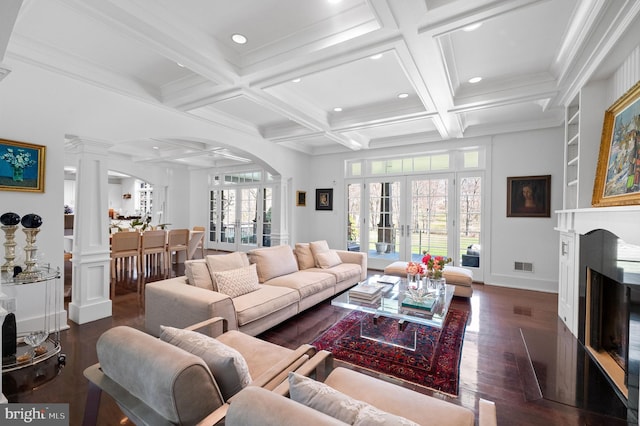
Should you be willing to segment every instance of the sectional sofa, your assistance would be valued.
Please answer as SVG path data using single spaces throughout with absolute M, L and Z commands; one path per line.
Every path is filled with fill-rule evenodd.
M 256 249 L 247 253 L 237 252 L 221 255 L 210 255 L 203 259 L 185 262 L 185 276 L 149 283 L 145 287 L 145 324 L 147 332 L 155 336 L 160 336 L 160 325 L 182 328 L 215 317 L 224 317 L 228 322 L 228 327 L 255 336 L 289 318 L 365 279 L 367 275 L 367 259 L 365 253 L 330 249 L 324 240 L 308 243 L 297 243 L 294 249 L 287 245 Z

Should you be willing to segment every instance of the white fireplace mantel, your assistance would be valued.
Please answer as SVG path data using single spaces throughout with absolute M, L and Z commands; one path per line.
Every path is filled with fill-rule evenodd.
M 583 235 L 598 229 L 604 229 L 614 234 L 626 242 L 631 244 L 640 245 L 640 206 L 624 206 L 620 207 L 606 207 L 564 210 L 556 211 L 558 223 L 555 229 L 562 232 L 569 232 Z

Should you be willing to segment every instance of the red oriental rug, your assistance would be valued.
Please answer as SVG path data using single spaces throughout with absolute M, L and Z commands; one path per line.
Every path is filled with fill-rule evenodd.
M 353 311 L 311 343 L 317 348 L 331 351 L 335 359 L 412 383 L 453 396 L 458 396 L 459 376 L 459 367 L 465 330 L 469 312 L 461 310 L 450 309 L 442 329 L 411 323 L 407 324 L 403 331 L 399 331 L 397 320 L 384 317 L 378 317 L 376 333 L 384 333 L 387 341 L 393 341 L 397 344 L 406 344 L 413 339 L 413 330 L 417 332 L 416 351 L 377 342 L 373 340 L 361 337 L 361 319 L 366 331 L 373 326 L 372 315 L 357 311 Z

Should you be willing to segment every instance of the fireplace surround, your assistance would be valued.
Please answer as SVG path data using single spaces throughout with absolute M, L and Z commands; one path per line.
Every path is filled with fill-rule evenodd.
M 638 387 L 640 372 L 640 228 L 638 224 L 640 217 L 640 208 L 635 206 L 611 208 L 595 208 L 559 211 L 557 231 L 561 231 L 561 257 L 566 254 L 565 240 L 569 235 L 575 243 L 575 253 L 571 256 L 573 273 L 568 279 L 576 288 L 569 296 L 575 318 L 575 325 L 567 324 L 573 333 L 612 384 L 614 390 L 627 406 L 627 420 L 637 425 L 639 392 Z M 566 322 L 564 312 L 561 318 Z

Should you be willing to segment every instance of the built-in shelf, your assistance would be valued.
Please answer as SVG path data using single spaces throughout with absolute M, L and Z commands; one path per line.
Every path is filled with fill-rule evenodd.
M 577 94 L 567 106 L 565 112 L 565 136 L 564 159 L 564 178 L 563 207 L 566 209 L 578 208 L 579 186 L 580 138 L 580 94 Z

